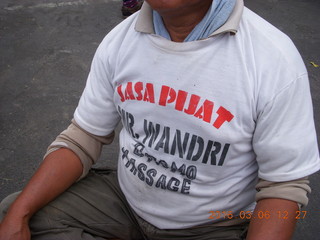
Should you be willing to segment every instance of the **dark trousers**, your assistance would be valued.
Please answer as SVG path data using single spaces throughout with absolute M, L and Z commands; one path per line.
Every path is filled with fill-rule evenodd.
M 166 230 L 156 228 L 136 215 L 127 202 L 125 197 L 121 191 L 117 179 L 116 172 L 111 170 L 105 171 L 91 171 L 88 176 L 75 184 L 53 201 L 36 213 L 29 222 L 33 240 L 87 240 L 120 239 L 131 240 L 138 239 L 162 240 L 169 239 L 198 240 L 230 239 L 235 240 L 245 239 L 245 235 L 248 227 L 248 222 L 244 222 L 240 224 L 225 227 L 208 224 L 186 229 Z M 19 193 L 15 193 L 4 199 L 0 205 L 0 220 L 4 217 L 9 207 Z

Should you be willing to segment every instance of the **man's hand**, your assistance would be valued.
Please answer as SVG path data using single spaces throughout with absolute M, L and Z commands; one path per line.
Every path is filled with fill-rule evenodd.
M 63 148 L 53 152 L 47 156 L 22 192 L 18 196 L 9 209 L 8 212 L 0 226 L 0 240 L 30 240 L 30 230 L 28 226 L 29 220 L 38 210 L 54 199 L 68 188 L 81 176 L 83 167 L 79 158 L 70 150 Z
M 296 223 L 296 212 L 299 210 L 296 202 L 291 201 L 283 199 L 263 199 L 258 201 L 257 205 L 251 218 L 251 222 L 249 226 L 248 234 L 246 240 L 290 240 L 294 232 L 295 227 Z M 262 216 L 263 214 L 259 216 L 259 213 L 269 213 Z M 286 217 L 278 213 L 286 213 Z
M 31 238 L 30 230 L 27 221 L 15 219 L 11 219 L 8 215 L 2 222 L 0 225 L 0 240 L 30 240 Z

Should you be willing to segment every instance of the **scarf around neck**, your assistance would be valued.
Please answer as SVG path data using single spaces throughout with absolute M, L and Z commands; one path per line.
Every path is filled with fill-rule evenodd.
M 204 17 L 195 27 L 187 37 L 184 42 L 194 41 L 207 38 L 215 31 L 223 25 L 227 20 L 231 14 L 233 10 L 237 0 L 213 0 L 212 4 L 210 8 Z M 172 40 L 163 22 L 162 18 L 158 12 L 153 11 L 153 21 L 155 32 L 156 34 L 161 36 L 169 40 Z

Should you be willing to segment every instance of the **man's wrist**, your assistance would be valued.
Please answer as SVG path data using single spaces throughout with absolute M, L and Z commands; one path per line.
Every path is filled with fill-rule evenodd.
M 5 218 L 8 218 L 13 219 L 17 221 L 20 221 L 24 223 L 28 223 L 33 214 L 32 215 L 32 211 L 27 207 L 14 202 L 10 208 L 9 207 L 8 213 L 7 213 Z

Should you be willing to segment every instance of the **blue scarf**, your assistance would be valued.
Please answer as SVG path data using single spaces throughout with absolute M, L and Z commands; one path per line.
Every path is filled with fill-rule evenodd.
M 210 8 L 207 13 L 201 21 L 195 27 L 192 31 L 187 37 L 184 42 L 194 41 L 206 38 L 225 23 L 233 10 L 237 0 L 214 0 Z M 167 30 L 164 25 L 162 18 L 157 11 L 153 11 L 153 21 L 155 32 L 156 34 L 161 36 L 167 39 L 171 40 L 170 36 Z

